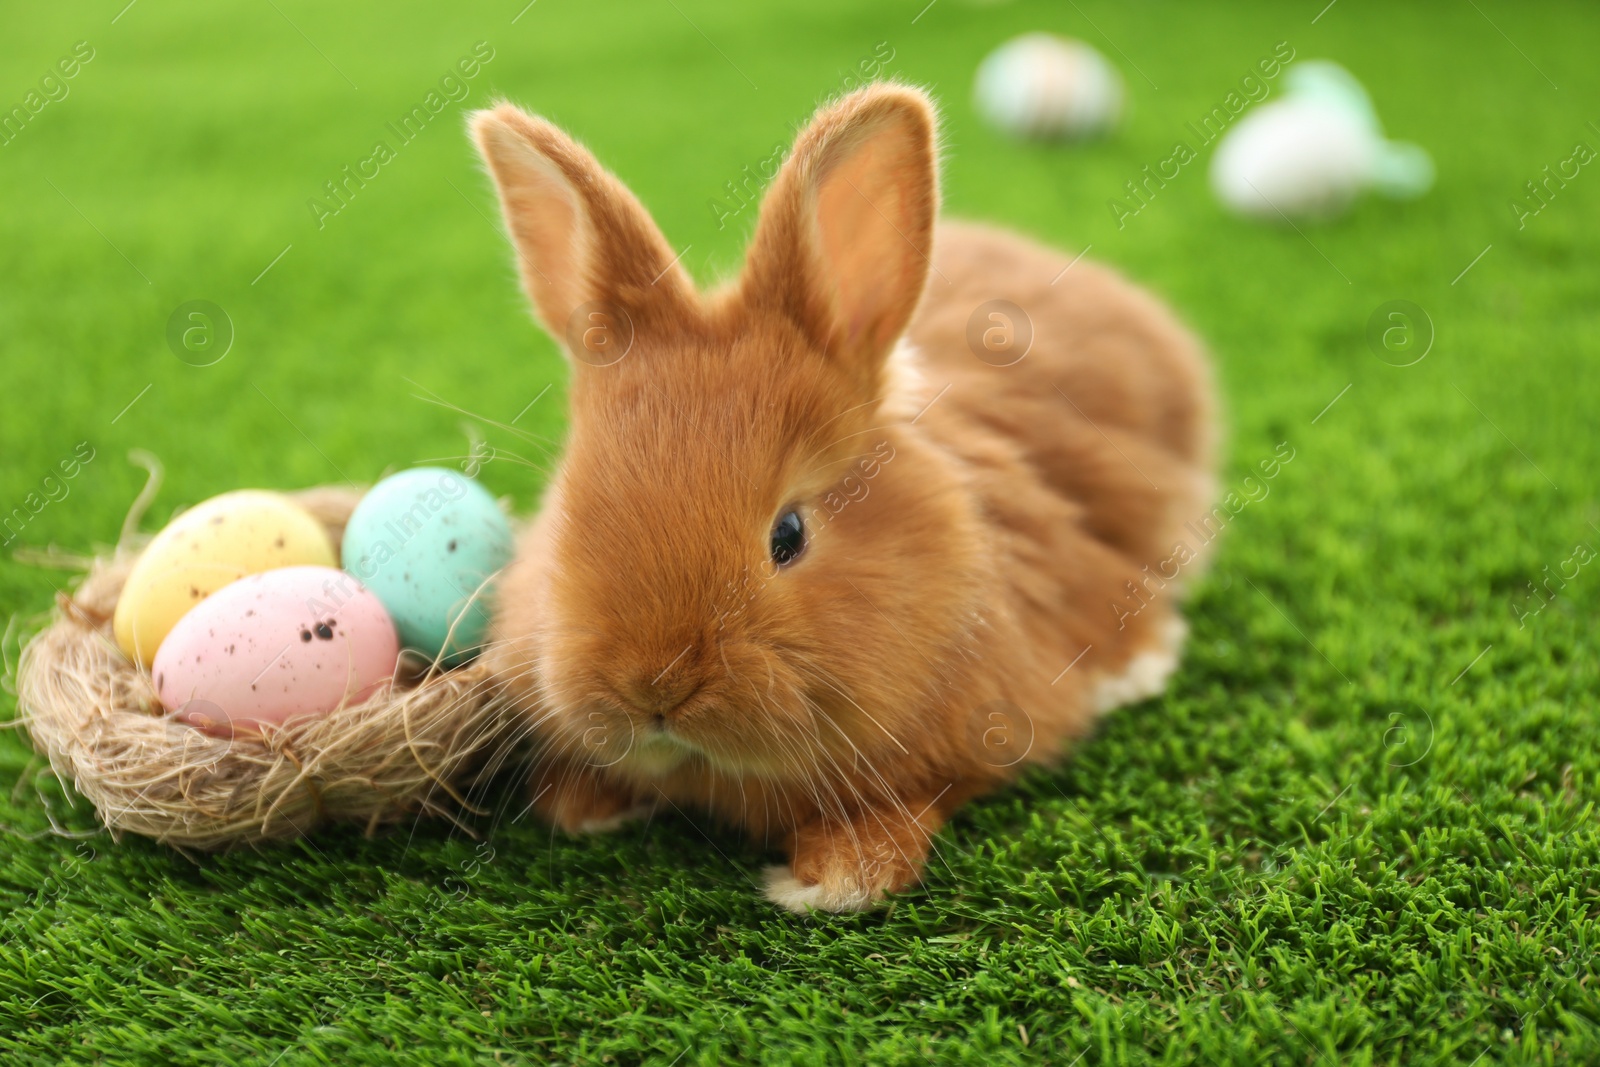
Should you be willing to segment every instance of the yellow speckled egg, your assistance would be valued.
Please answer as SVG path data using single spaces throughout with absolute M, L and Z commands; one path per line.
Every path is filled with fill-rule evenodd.
M 307 511 L 282 494 L 259 490 L 241 490 L 214 497 L 179 515 L 154 538 L 136 562 L 120 595 L 113 620 L 116 642 L 129 659 L 148 668 L 166 636 L 181 617 L 211 593 L 244 576 L 284 567 L 303 565 L 337 567 L 337 554 L 325 528 Z

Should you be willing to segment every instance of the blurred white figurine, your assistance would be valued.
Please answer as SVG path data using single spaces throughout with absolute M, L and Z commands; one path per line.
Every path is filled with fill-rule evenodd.
M 1315 60 L 1291 65 L 1285 76 L 1286 96 L 1251 110 L 1225 135 L 1213 158 L 1210 171 L 1213 189 L 1226 206 L 1243 215 L 1271 218 L 1282 216 L 1332 216 L 1344 210 L 1361 190 L 1368 188 L 1395 199 L 1423 195 L 1433 183 L 1434 169 L 1427 151 L 1414 144 L 1386 141 L 1369 96 L 1354 76 L 1334 62 Z
M 1016 136 L 1043 138 L 1083 138 L 1107 132 L 1121 115 L 1124 93 L 1121 75 L 1097 50 L 1083 42 L 1042 32 L 1022 35 L 993 50 L 979 65 L 975 85 L 975 105 L 984 118 L 1006 132 Z

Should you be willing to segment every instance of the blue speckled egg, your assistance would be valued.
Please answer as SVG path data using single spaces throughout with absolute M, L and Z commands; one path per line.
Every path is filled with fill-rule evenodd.
M 452 665 L 471 659 L 479 650 L 489 625 L 490 578 L 511 560 L 514 539 L 508 522 L 491 495 L 477 483 L 453 470 L 425 467 L 405 471 L 384 479 L 363 497 L 346 526 L 342 546 L 342 565 L 379 599 L 393 618 L 402 646 Z

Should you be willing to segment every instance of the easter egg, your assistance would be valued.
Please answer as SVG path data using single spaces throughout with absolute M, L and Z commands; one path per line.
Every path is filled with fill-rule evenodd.
M 113 620 L 115 641 L 130 660 L 148 667 L 166 636 L 183 615 L 216 590 L 244 576 L 276 568 L 298 565 L 337 566 L 334 546 L 325 528 L 307 511 L 282 494 L 258 490 L 243 490 L 216 496 L 179 515 L 150 542 L 131 569 L 118 601 Z
M 151 674 L 161 704 L 187 722 L 226 735 L 234 728 L 276 724 L 362 702 L 392 680 L 400 651 L 394 627 L 380 601 L 348 573 L 326 566 L 293 566 L 246 576 L 213 592 L 178 621 L 156 654 Z
M 1006 42 L 983 60 L 976 74 L 974 97 L 977 109 L 990 123 L 1015 136 L 1081 138 L 1107 132 L 1121 114 L 1124 92 L 1121 76 L 1103 55 L 1084 42 L 1045 33 L 1030 33 Z
M 440 468 L 415 468 L 384 479 L 363 497 L 346 526 L 342 548 L 343 566 L 377 596 L 392 616 L 404 647 L 452 665 L 473 657 L 482 643 L 489 623 L 489 581 L 511 558 L 513 546 L 511 527 L 492 496 L 474 481 L 457 472 Z

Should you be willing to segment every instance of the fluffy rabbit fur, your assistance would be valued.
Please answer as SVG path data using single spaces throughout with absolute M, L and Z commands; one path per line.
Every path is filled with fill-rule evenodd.
M 641 204 L 582 147 L 550 123 L 505 104 L 474 115 L 473 132 L 499 193 L 524 285 L 540 320 L 572 356 L 569 441 L 540 509 L 499 589 L 489 660 L 540 743 L 531 789 L 536 810 L 565 831 L 603 830 L 652 807 L 704 811 L 785 848 L 789 864 L 768 870 L 767 896 L 792 910 L 858 910 L 918 881 L 935 834 L 957 808 L 1036 762 L 1052 762 L 1109 707 L 1157 694 L 1175 665 L 1183 631 L 1174 596 L 1200 561 L 1184 522 L 1206 514 L 1211 492 L 1212 418 L 1207 369 L 1196 343 L 1159 304 L 1109 271 L 989 227 L 938 221 L 936 113 L 917 89 L 879 83 L 821 109 L 767 191 L 742 275 L 725 287 L 701 294 Z M 968 319 L 995 297 L 1024 309 L 1034 340 L 1021 360 L 978 358 Z M 805 551 L 780 568 L 770 546 L 776 520 L 793 509 L 805 522 Z

